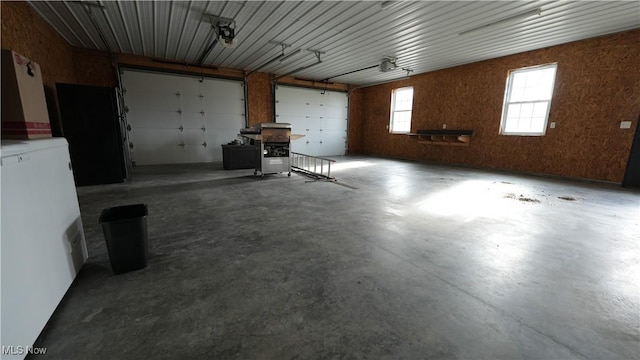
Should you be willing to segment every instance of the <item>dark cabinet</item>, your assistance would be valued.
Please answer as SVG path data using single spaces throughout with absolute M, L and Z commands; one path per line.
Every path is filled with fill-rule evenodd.
M 240 169 L 253 169 L 256 165 L 256 156 L 258 149 L 256 146 L 250 145 L 222 145 L 223 155 L 223 167 L 225 170 Z
M 126 177 L 127 170 L 123 142 L 123 136 L 118 113 L 118 107 L 115 88 L 70 84 L 56 84 L 57 95 L 61 118 L 63 133 L 69 144 L 69 148 L 75 181 L 77 186 L 117 183 L 123 182 Z

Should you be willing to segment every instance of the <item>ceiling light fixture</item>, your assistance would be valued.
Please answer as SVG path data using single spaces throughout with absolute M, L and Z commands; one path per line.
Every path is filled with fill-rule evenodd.
M 494 21 L 490 23 L 473 28 L 461 32 L 457 35 L 462 36 L 467 35 L 478 32 L 495 27 L 500 25 L 504 25 L 522 20 L 535 16 L 541 16 L 541 8 L 535 9 L 520 13 L 504 18 Z

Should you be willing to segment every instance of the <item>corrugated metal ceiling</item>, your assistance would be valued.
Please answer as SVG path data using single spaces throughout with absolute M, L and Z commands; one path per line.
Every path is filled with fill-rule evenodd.
M 307 49 L 322 51 L 321 63 L 295 73 L 296 77 L 364 85 L 400 78 L 408 73 L 401 68 L 413 69 L 412 75 L 640 27 L 640 1 L 274 1 L 108 1 L 84 2 L 32 1 L 31 5 L 73 46 L 107 50 L 86 9 L 90 10 L 110 49 L 115 52 L 161 58 L 195 64 L 216 36 L 204 13 L 235 20 L 237 47 L 228 49 L 217 43 L 204 59 L 202 64 L 243 69 L 251 72 L 283 52 L 282 47 L 274 42 L 286 43 L 285 54 L 301 49 L 298 53 L 282 62 L 276 61 L 259 70 L 281 75 L 317 62 L 316 54 Z M 352 71 L 377 65 L 385 57 L 397 58 L 398 69 L 384 73 L 375 68 L 356 72 Z M 540 8 L 540 15 L 523 18 L 519 16 Z M 492 23 L 497 24 L 466 34 L 461 32 Z

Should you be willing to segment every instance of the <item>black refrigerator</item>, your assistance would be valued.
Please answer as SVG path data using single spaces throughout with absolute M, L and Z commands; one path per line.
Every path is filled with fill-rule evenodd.
M 81 186 L 116 183 L 122 183 L 128 176 L 128 156 L 125 145 L 127 141 L 116 88 L 71 84 L 65 84 L 57 83 L 56 88 L 63 134 L 68 141 L 71 160 L 76 185 Z

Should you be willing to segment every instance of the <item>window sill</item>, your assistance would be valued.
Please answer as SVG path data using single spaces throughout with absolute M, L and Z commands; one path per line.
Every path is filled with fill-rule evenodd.
M 499 135 L 506 136 L 512 136 L 531 137 L 540 137 L 545 135 L 545 133 L 502 133 Z

